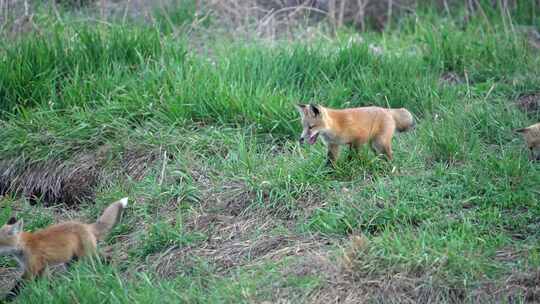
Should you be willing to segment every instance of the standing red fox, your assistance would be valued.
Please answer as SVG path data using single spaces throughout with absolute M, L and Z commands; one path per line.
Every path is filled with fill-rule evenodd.
M 387 109 L 375 106 L 344 109 L 333 109 L 311 104 L 309 105 L 300 104 L 296 106 L 302 118 L 303 131 L 299 142 L 303 143 L 306 139 L 309 144 L 314 144 L 320 135 L 328 147 L 328 161 L 331 165 L 337 160 L 340 145 L 349 145 L 352 149 L 356 150 L 363 144 L 370 143 L 373 150 L 378 154 L 385 154 L 388 159 L 392 160 L 392 153 L 391 142 L 395 130 L 402 132 L 413 128 L 415 124 L 412 114 L 407 110 L 403 108 L 397 109 Z
M 48 265 L 54 265 L 68 263 L 81 257 L 97 253 L 97 241 L 103 239 L 119 220 L 123 210 L 127 205 L 128 201 L 127 197 L 108 206 L 98 220 L 92 224 L 86 224 L 78 222 L 67 222 L 53 225 L 33 233 L 23 231 L 23 221 L 12 218 L 0 229 L 0 255 L 11 255 L 17 260 L 24 272 L 23 279 L 29 280 L 39 276 Z M 8 294 L 5 300 L 12 300 L 20 290 L 22 281 L 18 281 L 13 289 Z

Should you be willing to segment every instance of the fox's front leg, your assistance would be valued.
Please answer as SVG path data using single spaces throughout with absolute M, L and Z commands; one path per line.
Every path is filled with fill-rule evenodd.
M 334 166 L 337 159 L 339 155 L 339 145 L 335 144 L 328 144 L 327 161 L 327 165 Z
M 17 280 L 14 286 L 7 294 L 4 299 L 5 302 L 11 302 L 19 295 L 25 284 L 25 283 L 33 280 L 42 274 L 45 267 L 45 263 L 39 259 L 32 259 L 27 266 L 26 264 L 27 269 L 24 272 L 21 278 Z
M 6 295 L 4 299 L 5 302 L 10 302 L 14 300 L 20 293 L 24 286 L 26 282 L 33 280 L 36 276 L 40 275 L 44 268 L 43 264 L 38 260 L 31 260 L 28 265 L 24 265 L 23 268 L 26 268 L 21 278 L 18 279 L 15 284 L 12 288 Z
M 356 143 L 350 143 L 349 146 L 349 151 L 348 160 L 350 161 L 352 160 L 354 156 L 358 155 L 359 147 L 360 149 L 360 144 Z

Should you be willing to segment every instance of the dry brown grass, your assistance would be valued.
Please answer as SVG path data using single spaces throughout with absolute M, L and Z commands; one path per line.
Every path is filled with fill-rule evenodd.
M 193 265 L 196 259 L 200 259 L 210 262 L 216 269 L 218 274 L 225 274 L 238 267 L 252 267 L 270 261 L 279 261 L 288 256 L 301 256 L 305 253 L 325 245 L 323 240 L 313 236 L 298 235 L 289 230 L 294 226 L 294 222 L 274 216 L 267 211 L 250 207 L 254 200 L 254 195 L 243 182 L 209 176 L 207 171 L 201 168 L 191 168 L 192 175 L 202 193 L 201 203 L 184 223 L 184 229 L 189 233 L 201 233 L 207 236 L 205 240 L 183 248 L 173 246 L 161 253 L 150 256 L 146 261 L 151 261 L 147 266 L 162 277 L 171 278 L 189 270 L 189 265 Z M 277 234 L 276 231 L 284 231 Z
M 416 8 L 427 1 L 419 0 L 243 0 L 195 0 L 196 13 L 190 32 L 220 31 L 224 30 L 239 38 L 263 37 L 273 39 L 306 37 L 313 34 L 305 29 L 311 25 L 319 25 L 323 19 L 332 31 L 345 25 L 352 25 L 361 30 L 371 29 L 382 30 L 404 15 L 415 14 Z M 49 1 L 50 9 L 61 21 L 58 5 L 66 6 L 76 10 L 83 7 L 90 18 L 103 21 L 112 20 L 142 19 L 147 22 L 155 22 L 155 11 L 167 16 L 172 0 L 126 0 L 122 1 L 100 0 L 69 0 L 65 1 Z M 33 23 L 34 4 L 28 0 L 0 0 L 0 31 L 15 34 L 40 29 Z M 478 0 L 465 0 L 465 21 L 474 14 L 485 14 L 484 9 Z M 452 14 L 454 7 L 464 4 L 459 0 L 428 1 L 447 14 Z M 500 5 L 501 13 L 506 14 L 508 10 L 516 6 L 516 1 L 492 1 L 493 6 Z M 214 24 L 210 30 L 201 25 L 202 21 L 211 16 Z M 531 39 L 532 46 L 538 45 L 538 34 Z
M 534 93 L 526 94 L 519 96 L 517 100 L 516 99 L 516 104 L 520 110 L 521 110 L 532 116 L 537 116 L 540 112 L 540 92 L 536 92 Z
M 459 75 L 457 73 L 453 72 L 446 72 L 442 74 L 439 80 L 439 83 L 443 85 L 454 85 L 462 83 L 463 81 Z
M 67 205 L 73 205 L 82 200 L 93 198 L 94 193 L 93 189 L 97 184 L 100 175 L 99 160 L 95 155 L 89 154 L 79 154 L 69 161 L 63 161 L 51 160 L 43 162 L 33 162 L 29 160 L 6 160 L 0 163 L 0 192 L 6 193 L 18 194 L 28 199 L 32 203 L 42 200 L 47 204 L 63 203 Z
M 2 267 L 4 268 L 0 268 L 0 295 L 3 295 L 9 291 L 12 287 L 15 281 L 14 278 L 18 277 L 20 272 L 16 269 L 18 268 L 10 267 Z
M 509 275 L 506 279 L 495 283 L 489 280 L 481 282 L 473 282 L 469 291 L 462 288 L 453 288 L 433 275 L 430 271 L 420 272 L 408 272 L 380 273 L 369 271 L 362 264 L 369 262 L 362 259 L 370 246 L 366 237 L 353 235 L 343 250 L 343 254 L 336 259 L 332 259 L 328 252 L 308 255 L 290 271 L 297 275 L 309 275 L 322 274 L 325 279 L 325 284 L 311 294 L 309 303 L 457 303 L 505 303 L 519 301 L 524 296 L 527 303 L 538 303 L 540 299 L 540 270 L 531 269 L 527 272 L 517 272 Z M 506 256 L 508 252 L 500 253 Z
M 0 161 L 0 194 L 8 193 L 22 196 L 35 204 L 39 199 L 47 205 L 63 204 L 67 206 L 73 206 L 84 200 L 92 200 L 95 195 L 95 189 L 98 184 L 104 182 L 107 177 L 105 170 L 106 163 L 111 155 L 110 149 L 106 147 L 101 147 L 94 152 L 80 153 L 68 160 L 51 160 L 35 162 L 31 160 L 18 158 Z M 137 180 L 141 179 L 157 158 L 156 152 L 152 150 L 128 150 L 120 158 L 121 171 L 127 175 Z

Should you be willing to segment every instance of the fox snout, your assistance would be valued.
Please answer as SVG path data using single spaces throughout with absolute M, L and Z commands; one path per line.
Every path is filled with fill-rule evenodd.
M 318 138 L 319 132 L 314 132 L 307 131 L 303 132 L 299 140 L 299 143 L 302 144 L 307 140 L 307 142 L 311 145 L 315 144 Z

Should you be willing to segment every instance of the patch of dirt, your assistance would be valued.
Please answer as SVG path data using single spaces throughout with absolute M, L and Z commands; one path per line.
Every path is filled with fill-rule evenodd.
M 223 208 L 226 214 L 230 214 L 236 216 L 241 215 L 249 206 L 253 200 L 254 194 L 250 192 L 246 192 L 241 190 L 237 192 L 232 196 L 228 197 L 226 200 L 222 201 L 222 204 L 217 206 L 219 208 Z
M 506 281 L 475 283 L 476 287 L 469 289 L 455 288 L 447 285 L 428 274 L 418 276 L 407 273 L 391 273 L 384 275 L 375 275 L 367 273 L 351 273 L 332 265 L 327 259 L 319 259 L 309 261 L 308 269 L 314 267 L 322 270 L 318 273 L 323 273 L 325 277 L 325 282 L 321 288 L 313 292 L 310 296 L 309 303 L 402 303 L 501 303 L 502 298 L 504 303 L 519 303 L 521 299 L 528 303 L 538 303 L 540 296 L 539 278 L 537 273 L 530 273 L 522 275 L 520 279 L 510 277 Z
M 155 261 L 151 266 L 159 276 L 166 278 L 172 278 L 186 272 L 186 266 L 192 265 L 192 257 L 201 258 L 210 262 L 215 266 L 218 273 L 224 274 L 237 267 L 242 266 L 252 266 L 264 261 L 278 261 L 283 259 L 287 256 L 300 256 L 313 249 L 320 247 L 320 243 L 316 240 L 312 239 L 304 239 L 300 237 L 291 235 L 281 236 L 269 236 L 265 235 L 253 240 L 244 238 L 240 239 L 234 238 L 221 242 L 216 239 L 211 240 L 200 246 L 196 247 L 180 248 L 172 247 L 163 253 L 151 257 L 150 260 Z
M 527 35 L 528 41 L 530 46 L 535 49 L 538 50 L 540 49 L 540 34 L 536 29 L 532 28 L 527 31 Z
M 191 265 L 192 261 L 190 257 L 201 257 L 215 265 L 218 272 L 225 273 L 236 267 L 253 265 L 262 261 L 279 260 L 286 256 L 292 256 L 301 255 L 305 252 L 321 246 L 321 240 L 311 237 L 303 237 L 286 231 L 282 234 L 277 235 L 273 230 L 277 228 L 286 230 L 294 226 L 289 219 L 285 219 L 273 216 L 269 211 L 248 208 L 255 200 L 255 193 L 249 190 L 246 184 L 242 181 L 224 180 L 221 185 L 214 184 L 209 176 L 197 170 L 193 170 L 192 175 L 203 193 L 201 201 L 200 212 L 192 215 L 185 223 L 186 230 L 194 232 L 203 233 L 208 237 L 206 242 L 187 248 L 170 248 L 166 254 L 161 254 L 150 259 L 155 261 L 152 266 L 157 273 L 165 277 L 173 277 L 180 274 L 187 265 Z M 315 197 L 307 197 L 302 200 L 305 204 L 316 199 Z
M 314 248 L 321 246 L 321 241 L 315 238 L 299 236 L 286 231 L 282 234 L 277 234 L 273 231 L 278 228 L 283 229 L 289 226 L 287 221 L 274 218 L 268 215 L 254 212 L 246 215 L 238 212 L 230 212 L 230 206 L 211 213 L 201 213 L 192 216 L 185 224 L 187 231 L 206 233 L 207 239 L 204 243 L 199 243 L 194 246 L 181 248 L 172 247 L 164 253 L 153 256 L 148 260 L 154 261 L 151 266 L 160 276 L 170 278 L 185 272 L 193 262 L 193 257 L 200 258 L 210 262 L 215 266 L 218 273 L 226 273 L 239 266 L 251 266 L 264 261 L 272 260 L 276 261 L 281 260 L 286 256 L 298 256 Z
M 0 268 L 0 300 L 4 298 L 7 293 L 13 288 L 17 281 L 22 276 L 22 272 L 17 268 L 12 267 L 8 268 Z M 64 273 L 68 271 L 68 267 L 64 264 L 57 264 L 59 265 L 48 266 L 44 271 L 42 275 L 49 279 L 54 278 L 58 276 L 58 274 Z
M 200 258 L 211 263 L 215 267 L 218 274 L 224 274 L 240 266 L 251 266 L 270 260 L 278 261 L 287 256 L 301 256 L 308 252 L 325 245 L 324 241 L 315 237 L 298 235 L 293 232 L 295 225 L 294 220 L 275 216 L 271 211 L 257 208 L 250 208 L 255 199 L 255 194 L 244 181 L 228 179 L 216 172 L 217 176 L 211 176 L 208 170 L 204 170 L 202 165 L 194 161 L 195 166 L 189 169 L 191 175 L 201 193 L 201 204 L 189 218 L 185 219 L 184 226 L 188 233 L 202 233 L 207 236 L 205 241 L 181 248 L 174 246 L 163 252 L 151 256 L 146 260 L 151 261 L 146 267 L 153 270 L 161 277 L 170 278 L 190 272 L 191 266 L 196 267 L 196 260 Z M 319 199 L 315 194 L 306 196 L 300 200 L 303 205 Z M 276 229 L 284 231 L 276 234 Z
M 456 73 L 452 72 L 445 72 L 440 76 L 439 83 L 443 85 L 456 85 L 462 83 L 463 81 L 460 76 Z
M 159 152 L 152 149 L 144 149 L 140 148 L 136 149 L 132 149 L 128 148 L 124 152 L 122 156 L 121 164 L 122 168 L 126 174 L 136 180 L 141 180 L 159 157 Z
M 287 256 L 296 256 L 301 255 L 313 247 L 318 247 L 318 242 L 314 240 L 304 239 L 300 237 L 291 235 L 283 236 L 266 236 L 266 235 L 254 240 L 232 241 L 221 244 L 217 247 L 211 248 L 212 253 L 211 257 L 217 264 L 221 266 L 222 270 L 226 270 L 232 267 L 250 265 L 256 264 L 259 261 L 264 260 L 266 261 L 271 260 L 275 261 L 282 260 Z
M 2 299 L 7 292 L 12 288 L 15 282 L 15 278 L 19 277 L 19 271 L 15 268 L 9 267 L 11 268 L 0 268 L 0 299 Z
M 327 201 L 327 197 L 322 193 L 316 189 L 311 190 L 313 191 L 306 191 L 301 194 L 297 199 L 295 203 L 302 211 L 303 216 L 307 218 L 311 217 L 313 213 L 324 205 Z
M 226 215 L 238 216 L 242 215 L 251 204 L 255 197 L 255 193 L 249 190 L 244 182 L 238 181 L 227 181 L 220 185 L 211 184 L 210 180 L 202 179 L 206 182 L 202 186 L 202 197 L 203 204 L 202 208 L 206 210 L 211 210 L 215 213 Z
M 536 115 L 540 114 L 540 92 L 535 92 L 537 93 L 524 94 L 519 97 L 518 98 L 515 102 L 519 109 L 526 113 L 534 115 Z
M 535 271 L 522 273 L 517 273 L 509 277 L 502 291 L 507 293 L 514 294 L 516 293 L 524 295 L 527 301 L 533 303 L 540 303 L 540 267 Z
M 506 247 L 496 251 L 496 253 L 494 259 L 498 261 L 505 262 L 513 262 L 519 260 L 520 257 L 526 254 L 526 253 L 519 250 L 515 248 L 510 247 Z
M 428 272 L 407 273 L 403 272 L 389 272 L 381 273 L 361 267 L 351 267 L 350 258 L 365 249 L 370 245 L 361 237 L 352 236 L 350 245 L 345 248 L 343 254 L 333 258 L 328 251 L 318 250 L 307 252 L 299 262 L 285 270 L 283 275 L 308 276 L 322 276 L 323 280 L 322 284 L 309 295 L 307 303 L 424 303 L 461 303 L 465 302 L 482 303 L 520 302 L 520 300 L 530 303 L 538 303 L 540 299 L 540 269 L 533 271 L 516 273 L 497 281 L 474 282 L 474 287 L 467 289 L 454 287 L 439 279 Z M 286 301 L 288 295 L 276 290 L 276 302 Z M 363 261 L 356 260 L 355 264 Z

